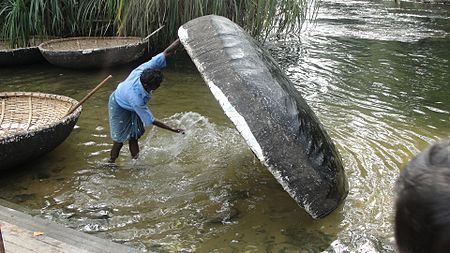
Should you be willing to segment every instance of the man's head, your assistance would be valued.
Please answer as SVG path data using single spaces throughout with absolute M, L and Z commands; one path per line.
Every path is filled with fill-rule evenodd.
M 395 236 L 400 253 L 441 252 L 450 252 L 450 139 L 442 142 L 432 145 L 412 159 L 397 181 L 397 199 L 395 205 Z
M 141 73 L 140 78 L 140 80 L 144 88 L 149 92 L 157 89 L 160 85 L 163 79 L 163 75 L 161 71 L 158 69 L 146 69 Z

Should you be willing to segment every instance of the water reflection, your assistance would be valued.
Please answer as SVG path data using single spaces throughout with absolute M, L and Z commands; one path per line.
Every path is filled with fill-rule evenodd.
M 447 31 L 429 21 L 428 17 L 448 24 L 448 10 L 428 9 L 422 4 L 418 9 L 412 4 L 406 4 L 400 8 L 393 3 L 374 1 L 324 1 L 315 29 L 300 42 L 302 50 L 298 49 L 299 41 L 271 42 L 271 50 L 278 60 L 285 63 L 284 67 L 291 79 L 295 80 L 298 88 L 304 95 L 337 143 L 343 157 L 350 183 L 350 193 L 343 210 L 345 217 L 341 225 L 348 225 L 339 232 L 338 238 L 329 248 L 329 252 L 394 252 L 391 223 L 392 217 L 393 185 L 399 171 L 410 158 L 429 143 L 449 135 L 448 118 L 450 103 L 444 102 L 450 95 L 449 90 L 448 67 L 450 42 Z

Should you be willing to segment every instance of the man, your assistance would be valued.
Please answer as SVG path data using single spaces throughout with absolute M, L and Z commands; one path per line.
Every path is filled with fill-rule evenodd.
M 138 139 L 143 135 L 147 126 L 154 125 L 158 127 L 178 133 L 185 133 L 182 129 L 173 128 L 154 118 L 147 105 L 148 102 L 151 98 L 152 92 L 158 88 L 163 79 L 161 69 L 166 68 L 166 58 L 174 54 L 176 50 L 180 45 L 180 40 L 178 39 L 161 53 L 155 56 L 149 61 L 142 64 L 132 71 L 128 77 L 122 82 L 118 86 L 115 91 L 111 94 L 108 105 L 110 131 L 113 144 L 108 162 L 114 163 L 119 154 L 124 142 L 128 139 L 130 152 L 133 159 L 138 158 L 139 150 Z
M 450 252 L 450 139 L 433 144 L 423 151 L 408 163 L 407 167 L 402 173 L 397 182 L 397 197 L 395 205 L 395 236 L 398 248 L 400 253 L 446 253 Z

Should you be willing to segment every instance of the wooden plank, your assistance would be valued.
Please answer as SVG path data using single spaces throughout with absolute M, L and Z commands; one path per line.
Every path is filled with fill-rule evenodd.
M 25 253 L 48 252 L 87 253 L 107 252 L 114 253 L 128 253 L 141 252 L 136 249 L 120 244 L 116 243 L 71 229 L 65 227 L 59 224 L 37 217 L 32 216 L 11 208 L 5 206 L 3 199 L 0 203 L 0 224 L 3 234 L 3 239 L 6 253 L 12 253 L 16 252 Z M 40 232 L 43 234 L 34 235 L 34 232 Z
M 48 252 L 58 252 L 77 253 L 75 252 L 84 253 L 89 253 L 90 251 L 86 249 L 80 249 L 79 247 L 66 243 L 57 240 L 45 234 L 39 235 L 33 235 L 33 233 L 37 231 L 31 231 L 9 223 L 1 220 L 3 232 L 5 240 L 4 244 L 5 246 L 5 252 L 21 252 L 25 253 Z

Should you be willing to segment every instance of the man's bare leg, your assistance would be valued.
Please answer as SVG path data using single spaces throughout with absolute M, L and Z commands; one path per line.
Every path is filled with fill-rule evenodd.
M 115 161 L 118 157 L 120 153 L 120 151 L 123 145 L 123 143 L 114 142 L 110 154 L 110 159 L 107 161 L 110 163 L 114 163 Z
M 136 139 L 129 139 L 129 147 L 131 155 L 133 159 L 137 159 L 139 155 L 139 149 L 138 140 Z

